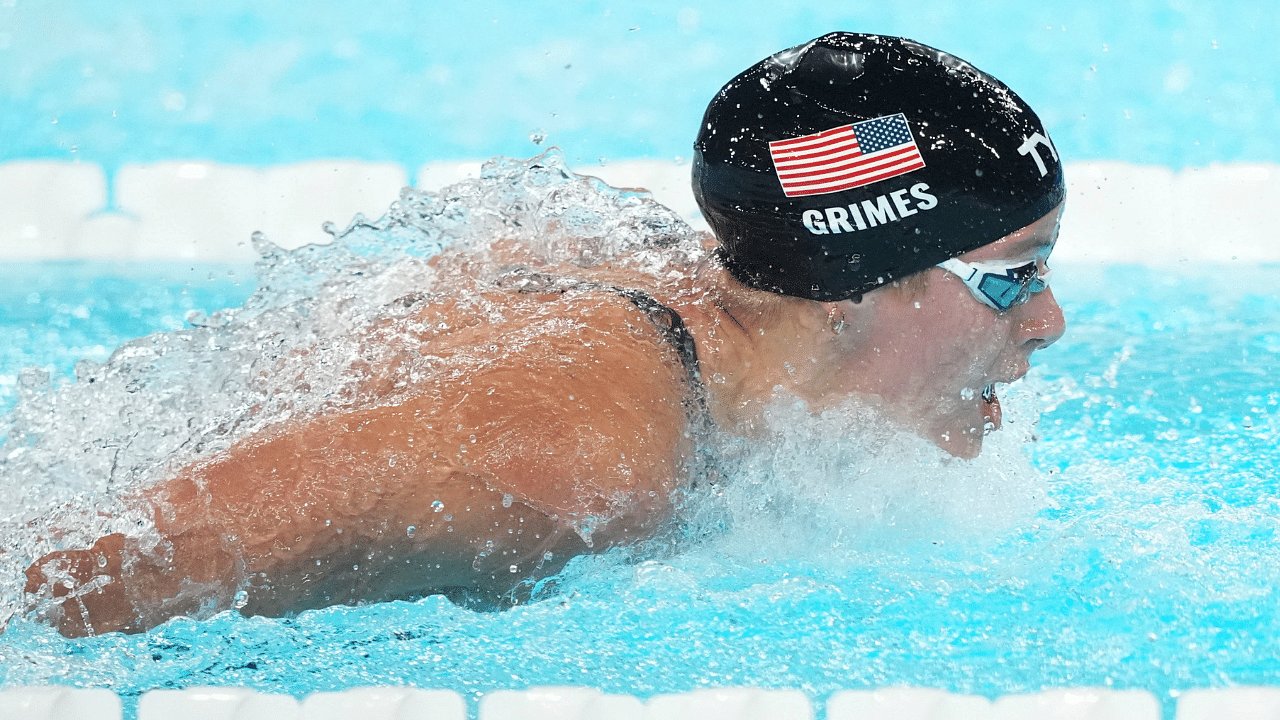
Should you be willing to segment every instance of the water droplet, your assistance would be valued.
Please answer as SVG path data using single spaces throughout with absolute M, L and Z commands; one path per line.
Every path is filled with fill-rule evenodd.
M 444 504 L 438 500 L 432 502 L 431 506 L 434 512 L 441 512 L 444 508 Z
M 410 525 L 407 529 L 406 533 L 408 537 L 412 538 L 416 530 L 416 526 Z
M 512 573 L 517 573 L 518 569 L 517 565 L 510 565 L 509 570 Z
M 233 601 L 233 608 L 238 610 L 243 608 L 248 604 L 249 598 L 247 591 L 241 590 L 235 594 Z
M 534 130 L 529 133 L 529 139 L 536 145 L 540 145 L 547 139 L 547 133 L 539 129 L 538 130 Z
M 502 506 L 505 508 L 509 508 L 513 503 L 514 499 L 511 494 L 504 494 L 502 498 Z

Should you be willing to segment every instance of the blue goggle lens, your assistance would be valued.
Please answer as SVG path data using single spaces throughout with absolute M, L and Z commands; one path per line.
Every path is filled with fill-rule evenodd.
M 1028 300 L 1033 293 L 1042 291 L 1046 286 L 1039 276 L 1037 264 L 1033 262 L 1025 265 L 1009 269 L 1002 273 L 985 272 L 977 283 L 977 290 L 988 299 L 998 310 L 1005 311 Z

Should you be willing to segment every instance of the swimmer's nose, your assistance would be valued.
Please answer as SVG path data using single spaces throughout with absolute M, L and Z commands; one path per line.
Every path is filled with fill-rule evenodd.
M 1024 339 L 1024 343 L 1033 345 L 1032 350 L 1049 346 L 1061 338 L 1065 331 L 1065 319 L 1061 309 L 1054 296 L 1052 289 L 1047 288 L 1042 291 L 1034 294 L 1024 306 L 1026 311 L 1019 324 L 1019 330 Z

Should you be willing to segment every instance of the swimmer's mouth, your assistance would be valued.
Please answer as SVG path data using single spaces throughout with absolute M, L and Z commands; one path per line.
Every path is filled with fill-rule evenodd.
M 1002 416 L 999 400 L 995 393 L 994 384 L 989 384 L 983 390 L 981 394 L 981 398 L 985 406 L 983 412 L 984 420 L 988 423 L 988 427 L 984 428 L 985 432 L 990 432 L 1000 428 Z

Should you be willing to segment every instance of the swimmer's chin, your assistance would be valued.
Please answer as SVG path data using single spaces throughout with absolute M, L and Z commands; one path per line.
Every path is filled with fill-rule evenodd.
M 979 417 L 978 421 L 958 422 L 943 430 L 933 433 L 930 439 L 941 449 L 956 458 L 970 460 L 980 456 L 985 436 L 1002 428 L 1002 409 L 993 387 L 987 387 L 977 399 L 977 409 L 973 414 Z
M 968 429 L 958 431 L 954 430 L 946 431 L 931 439 L 943 451 L 955 458 L 965 460 L 972 460 L 980 454 L 983 442 L 983 436 L 979 429 Z

